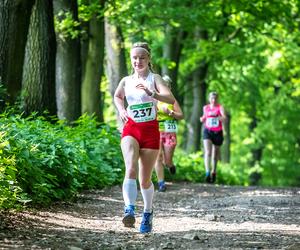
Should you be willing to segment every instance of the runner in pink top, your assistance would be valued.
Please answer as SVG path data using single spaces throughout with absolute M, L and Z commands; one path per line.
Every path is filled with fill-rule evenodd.
M 205 106 L 204 106 L 205 122 L 205 126 L 208 130 L 215 131 L 221 131 L 222 129 L 222 123 L 219 119 L 219 116 L 223 116 L 222 115 L 221 111 L 222 107 L 220 104 L 216 104 L 212 106 L 213 105 L 209 104 Z
M 218 98 L 218 94 L 215 92 L 211 92 L 209 95 L 209 104 L 203 107 L 203 116 L 200 117 L 200 122 L 204 123 L 203 136 L 204 147 L 205 163 L 206 174 L 205 178 L 206 182 L 210 183 L 214 183 L 216 180 L 216 174 L 217 162 L 220 157 L 220 147 L 222 144 L 224 139 L 223 136 L 223 129 L 222 124 L 226 119 L 225 111 L 223 107 L 217 102 Z M 212 171 L 209 170 L 212 168 Z

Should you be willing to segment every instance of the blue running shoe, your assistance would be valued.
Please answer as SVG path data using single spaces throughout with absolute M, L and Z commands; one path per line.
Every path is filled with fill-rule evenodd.
M 158 192 L 165 192 L 166 190 L 166 185 L 164 181 L 159 181 L 158 184 Z
M 140 233 L 148 233 L 152 231 L 152 227 L 153 211 L 152 213 L 144 212 L 143 214 L 142 221 L 140 227 Z
M 123 223 L 125 227 L 134 227 L 135 219 L 135 215 L 134 211 L 135 209 L 134 205 L 129 205 L 125 207 L 124 212 L 125 214 L 122 220 Z

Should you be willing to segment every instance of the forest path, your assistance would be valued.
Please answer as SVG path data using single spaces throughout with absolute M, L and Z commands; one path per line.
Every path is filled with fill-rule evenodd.
M 0 249 L 68 249 L 72 250 L 89 249 L 199 249 L 286 249 L 293 250 L 300 249 L 300 188 L 272 188 L 229 186 L 183 183 L 168 183 L 168 190 L 164 193 L 155 192 L 154 209 L 153 233 L 143 235 L 138 232 L 142 208 L 142 199 L 139 192 L 137 207 L 137 220 L 135 228 L 124 228 L 121 221 L 123 213 L 123 201 L 120 185 L 102 190 L 94 190 L 82 193 L 75 203 L 58 203 L 46 209 L 35 211 L 28 211 L 0 216 Z

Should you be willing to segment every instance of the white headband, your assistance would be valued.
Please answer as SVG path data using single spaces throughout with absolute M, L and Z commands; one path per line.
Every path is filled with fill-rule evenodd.
M 144 49 L 142 50 L 146 51 L 147 54 L 150 55 L 150 52 L 146 49 L 142 47 L 138 46 L 133 48 L 132 47 L 132 51 L 134 49 Z

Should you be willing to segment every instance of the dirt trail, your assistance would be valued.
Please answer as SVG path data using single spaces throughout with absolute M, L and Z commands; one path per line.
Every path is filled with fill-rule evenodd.
M 68 249 L 72 250 L 89 249 L 185 249 L 284 249 L 294 250 L 300 249 L 300 188 L 271 188 L 224 186 L 200 184 L 176 183 L 168 183 L 168 190 L 164 193 L 155 192 L 154 228 L 153 233 L 144 235 L 138 232 L 142 207 L 142 199 L 139 193 L 137 208 L 137 220 L 135 228 L 124 228 L 121 222 L 123 205 L 121 190 L 120 186 L 99 190 L 95 190 L 83 193 L 75 203 L 61 203 L 46 209 L 35 211 L 27 211 L 8 216 L 0 216 L 0 249 Z

